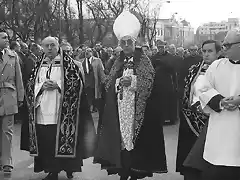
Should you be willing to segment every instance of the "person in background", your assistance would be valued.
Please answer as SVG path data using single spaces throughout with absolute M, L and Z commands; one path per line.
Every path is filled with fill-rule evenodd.
M 110 46 L 108 49 L 107 47 L 108 60 L 111 58 L 112 58 L 114 50 L 113 52 L 113 50 Z
M 158 104 L 160 108 L 161 109 L 162 109 L 161 113 L 162 113 L 160 118 L 164 121 L 168 123 L 174 124 L 178 119 L 177 102 L 177 96 L 178 86 L 177 75 L 181 61 L 180 57 L 171 54 L 166 51 L 164 51 L 164 45 L 162 45 L 159 51 L 156 55 L 151 58 L 152 60 L 153 67 L 161 73 L 159 85 L 160 83 L 164 88 L 160 89 L 160 96 L 162 96 L 162 101 Z
M 176 51 L 176 54 L 183 59 L 184 57 L 184 48 L 182 47 L 178 47 Z
M 85 53 L 85 58 L 82 64 L 84 70 L 85 78 L 85 90 L 86 92 L 89 105 L 91 108 L 91 112 L 95 112 L 95 111 L 100 109 L 99 105 L 100 103 L 99 102 L 101 98 L 101 85 L 104 80 L 105 76 L 104 72 L 104 68 L 101 60 L 100 59 L 93 56 L 93 52 L 91 48 L 88 48 Z M 93 108 L 95 107 L 96 109 Z
M 101 43 L 97 43 L 94 48 L 95 51 L 93 51 L 93 56 L 98 58 L 101 59 L 102 63 L 104 66 L 105 67 L 108 60 L 108 55 L 107 53 L 102 46 Z
M 84 53 L 81 47 L 77 47 L 74 51 L 73 55 L 74 59 L 80 62 L 82 62 L 84 59 Z
M 13 149 L 13 145 L 14 119 L 14 115 L 18 113 L 18 108 L 22 105 L 24 97 L 24 89 L 22 80 L 22 76 L 20 64 L 18 55 L 13 51 L 9 49 L 9 38 L 7 33 L 4 29 L 0 29 L 0 75 L 1 73 L 0 80 L 0 138 L 0 168 L 3 169 L 4 173 L 11 173 L 13 169 L 13 161 L 12 157 Z
M 27 56 L 29 52 L 29 48 L 27 44 L 23 42 L 20 43 L 21 49 L 21 51 Z
M 172 45 L 169 45 L 168 50 L 169 53 L 174 56 L 176 55 L 176 46 L 174 44 L 170 44 Z
M 60 45 L 61 49 L 65 52 L 70 56 L 72 57 L 73 53 L 72 46 L 71 47 L 70 43 L 66 42 L 62 42 Z
M 122 48 L 119 46 L 115 48 L 114 51 L 113 55 L 108 61 L 106 65 L 105 71 L 105 75 L 106 73 L 108 75 L 115 61 L 120 57 L 120 52 L 121 54 Z
M 158 49 L 157 46 L 153 46 L 152 49 L 152 56 L 156 55 L 158 53 Z
M 22 73 L 23 71 L 24 64 L 25 58 L 26 58 L 24 54 L 21 50 L 21 48 L 20 43 L 16 41 L 12 41 L 10 44 L 10 49 L 16 52 L 19 58 L 19 62 L 21 67 Z

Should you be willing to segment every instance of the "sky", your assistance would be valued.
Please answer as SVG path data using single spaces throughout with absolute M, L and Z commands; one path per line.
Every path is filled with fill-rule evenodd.
M 150 6 L 155 6 L 161 4 L 161 6 L 159 18 L 170 18 L 172 14 L 177 13 L 176 16 L 177 19 L 184 19 L 190 22 L 192 26 L 195 30 L 201 25 L 204 23 L 211 22 L 219 22 L 225 20 L 226 20 L 230 17 L 236 17 L 240 18 L 240 0 L 170 0 L 170 3 L 164 3 L 164 0 L 149 0 L 150 2 Z M 75 4 L 76 0 L 71 0 L 71 3 Z
M 172 17 L 170 16 L 176 12 L 177 12 L 176 18 L 180 18 L 185 19 L 191 23 L 195 30 L 201 25 L 204 23 L 211 22 L 219 22 L 223 20 L 227 20 L 230 17 L 236 17 L 240 18 L 240 0 L 172 0 L 169 4 L 167 3 L 163 3 L 160 12 L 160 18 L 167 18 Z M 154 0 L 153 4 L 158 2 L 155 0 Z

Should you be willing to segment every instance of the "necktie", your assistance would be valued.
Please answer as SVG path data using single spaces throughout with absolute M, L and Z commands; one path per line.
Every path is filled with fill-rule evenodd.
M 87 58 L 88 68 L 88 72 L 89 74 L 91 70 L 92 70 L 90 61 L 90 57 L 88 60 Z
M 233 64 L 240 64 L 240 60 L 234 61 L 230 59 L 228 60 Z

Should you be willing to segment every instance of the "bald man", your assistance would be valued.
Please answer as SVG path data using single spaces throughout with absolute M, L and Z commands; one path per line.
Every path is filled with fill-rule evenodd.
M 67 178 L 73 178 L 73 172 L 81 171 L 82 159 L 92 156 L 92 151 L 94 147 L 95 131 L 91 114 L 88 105 L 84 89 L 84 75 L 82 69 L 81 64 L 73 59 L 59 47 L 58 40 L 53 37 L 47 37 L 42 42 L 43 51 L 45 53 L 41 60 L 37 62 L 35 67 L 28 81 L 26 90 L 29 114 L 29 139 L 25 140 L 29 142 L 29 151 L 32 156 L 34 156 L 34 172 L 39 172 L 43 171 L 49 173 L 44 180 L 58 180 L 58 173 L 63 170 L 67 172 Z
M 240 29 L 236 29 L 228 32 L 225 38 L 223 45 L 227 58 L 223 58 L 215 61 L 210 65 L 206 72 L 205 76 L 200 87 L 196 88 L 196 92 L 199 92 L 199 98 L 203 112 L 210 114 L 209 120 L 203 155 L 203 159 L 208 163 L 208 168 L 204 169 L 202 180 L 240 180 L 240 113 L 239 109 L 240 105 Z

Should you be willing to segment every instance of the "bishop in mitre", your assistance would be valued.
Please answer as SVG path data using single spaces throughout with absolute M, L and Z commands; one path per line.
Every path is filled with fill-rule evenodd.
M 200 92 L 199 98 L 203 111 L 210 114 L 206 136 L 203 152 L 203 158 L 207 164 L 203 171 L 202 180 L 240 180 L 240 109 L 239 111 L 240 103 L 240 29 L 235 29 L 228 32 L 223 43 L 226 57 L 215 61 L 210 65 L 206 72 L 205 77 L 202 81 L 202 85 L 198 87 L 197 91 Z
M 107 78 L 105 83 L 106 95 L 106 99 L 103 117 L 102 127 L 99 134 L 96 153 L 93 161 L 102 163 L 102 168 L 106 168 L 109 174 L 119 174 L 122 180 L 126 180 L 130 177 L 134 180 L 153 175 L 154 172 L 162 173 L 167 171 L 162 124 L 159 121 L 159 109 L 157 109 L 158 97 L 157 92 L 159 91 L 156 81 L 155 72 L 150 60 L 142 51 L 142 49 L 135 46 L 140 29 L 140 24 L 135 15 L 127 11 L 123 11 L 115 21 L 113 27 L 114 32 L 119 41 L 119 44 L 122 49 L 120 56 L 114 63 Z
M 43 180 L 57 180 L 59 171 L 67 171 L 67 178 L 73 178 L 73 172 L 79 172 L 83 164 L 82 159 L 92 156 L 94 143 L 95 131 L 91 114 L 89 108 L 84 90 L 84 76 L 81 64 L 73 59 L 59 48 L 58 40 L 54 37 L 47 37 L 42 42 L 44 53 L 40 61 L 37 62 L 28 81 L 26 90 L 29 114 L 29 138 L 21 141 L 29 144 L 29 149 L 30 155 L 34 156 L 34 172 L 39 172 L 43 171 L 48 174 Z

